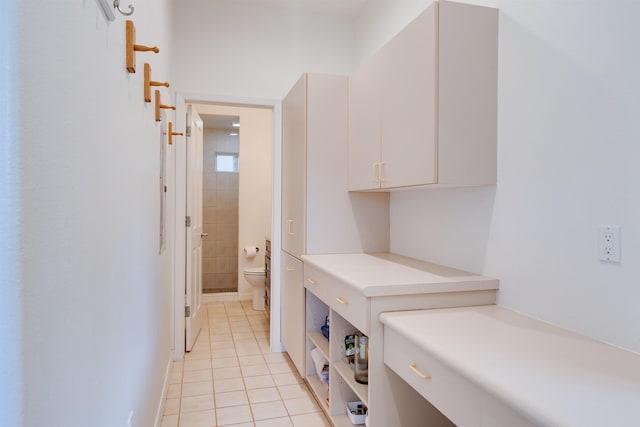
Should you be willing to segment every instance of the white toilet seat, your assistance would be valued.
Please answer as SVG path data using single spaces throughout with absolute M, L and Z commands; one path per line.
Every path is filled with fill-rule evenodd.
M 253 267 L 242 270 L 246 281 L 253 287 L 253 306 L 254 310 L 264 310 L 265 308 L 265 269 L 264 267 Z

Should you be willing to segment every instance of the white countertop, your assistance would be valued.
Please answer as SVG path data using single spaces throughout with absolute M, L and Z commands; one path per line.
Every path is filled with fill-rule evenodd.
M 303 261 L 318 269 L 355 288 L 368 297 L 375 296 L 402 295 L 425 293 L 456 292 L 498 289 L 498 280 L 431 263 L 425 262 L 394 254 L 386 253 L 368 254 L 357 253 L 353 254 L 336 254 L 302 255 Z
M 413 311 L 381 314 L 380 319 L 387 327 L 404 336 L 516 410 L 524 414 L 541 426 L 593 427 L 618 426 L 640 426 L 640 355 L 620 349 L 497 306 L 481 306 L 477 307 Z

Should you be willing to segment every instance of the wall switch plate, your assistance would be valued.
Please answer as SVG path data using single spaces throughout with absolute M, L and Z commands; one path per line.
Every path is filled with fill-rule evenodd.
M 620 226 L 603 226 L 605 225 L 599 227 L 599 236 L 598 241 L 599 259 L 606 262 L 617 263 L 621 263 L 621 235 Z

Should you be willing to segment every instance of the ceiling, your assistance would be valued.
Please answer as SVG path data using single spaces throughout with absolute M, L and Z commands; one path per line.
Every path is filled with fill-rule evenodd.
M 215 129 L 224 129 L 231 130 L 235 129 L 232 125 L 232 121 L 240 121 L 238 116 L 212 115 L 200 114 L 203 122 L 204 128 Z
M 242 3 L 252 5 L 275 8 L 282 8 L 312 12 L 338 16 L 353 17 L 359 12 L 367 0 L 234 0 L 234 3 Z

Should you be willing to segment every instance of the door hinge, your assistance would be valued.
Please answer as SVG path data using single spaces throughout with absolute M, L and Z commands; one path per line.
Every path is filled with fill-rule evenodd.
M 186 318 L 190 317 L 190 306 L 186 306 L 185 309 L 185 316 Z
M 191 126 L 186 126 L 186 130 L 185 131 L 186 137 L 190 137 L 191 135 Z
M 191 218 L 190 216 L 186 216 L 186 218 L 185 223 L 186 227 L 191 227 Z

